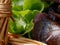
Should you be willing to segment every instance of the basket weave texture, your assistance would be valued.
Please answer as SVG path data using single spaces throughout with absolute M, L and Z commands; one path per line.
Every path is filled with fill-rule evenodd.
M 0 45 L 7 45 L 8 41 L 8 26 L 9 20 L 11 16 L 11 0 L 0 0 Z

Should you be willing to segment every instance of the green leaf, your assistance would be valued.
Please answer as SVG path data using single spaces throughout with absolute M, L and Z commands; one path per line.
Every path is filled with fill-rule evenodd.
M 41 12 L 37 10 L 33 10 L 32 12 L 33 18 L 33 20 L 35 16 L 39 13 Z
M 21 35 L 26 35 L 24 34 L 28 33 L 33 29 L 34 25 L 32 21 L 30 23 L 26 25 L 26 31 Z
M 42 2 L 39 0 L 24 0 L 24 2 L 23 9 L 26 10 L 28 9 L 33 10 L 39 10 L 40 11 L 43 7 L 44 6 Z
M 9 23 L 10 24 L 9 31 L 11 33 L 16 33 L 16 29 L 17 31 L 16 26 L 15 21 L 14 23 L 11 19 Z
M 24 19 L 20 18 L 16 20 L 16 26 L 18 35 L 20 32 L 20 34 L 24 32 L 25 31 L 26 23 L 22 20 Z
M 31 11 L 29 12 L 23 17 L 26 23 L 30 23 L 39 12 L 38 10 L 33 10 L 35 11 Z
M 23 6 L 19 6 L 13 5 L 12 8 L 12 10 L 18 11 L 22 11 L 23 10 Z
M 18 2 L 20 0 L 12 0 L 12 2 Z
M 31 10 L 23 10 L 25 11 L 20 11 L 21 16 L 23 17 L 27 14 L 31 12 Z
M 11 19 L 10 22 L 10 31 L 8 32 L 20 34 L 24 31 L 25 31 L 22 18 L 19 12 L 21 11 L 16 11 L 12 10 L 14 19 L 15 19 L 15 21 L 14 23 Z
M 16 11 L 12 10 L 13 17 L 16 19 L 20 18 L 21 16 L 20 12 L 19 14 L 20 11 Z
M 12 5 L 23 5 L 24 1 L 25 0 L 12 0 Z
M 30 23 L 30 22 L 33 18 L 32 12 L 27 13 L 24 17 L 23 17 L 26 23 Z

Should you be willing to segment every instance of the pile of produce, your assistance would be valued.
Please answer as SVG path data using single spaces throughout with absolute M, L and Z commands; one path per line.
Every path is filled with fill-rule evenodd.
M 30 35 L 32 30 L 34 26 L 33 20 L 35 16 L 39 13 L 43 12 L 46 8 L 47 6 L 48 8 L 51 3 L 52 5 L 52 2 L 47 3 L 49 2 L 44 2 L 40 0 L 20 0 L 16 1 L 18 0 L 13 0 L 12 3 L 12 13 L 14 18 L 14 22 L 13 20 L 10 20 L 10 25 L 9 32 L 11 33 L 20 34 L 24 36 L 27 35 L 27 37 L 31 37 L 31 35 Z
M 43 42 L 48 44 L 49 45 L 60 45 L 59 40 L 60 42 L 60 35 L 59 37 L 60 33 L 60 27 L 59 29 L 60 24 L 60 20 L 59 22 L 60 18 L 60 5 L 59 0 L 52 0 L 54 1 L 50 0 L 49 1 L 47 0 L 12 0 L 12 12 L 14 20 L 10 20 L 10 25 L 9 32 L 13 34 L 15 34 L 29 38 Z

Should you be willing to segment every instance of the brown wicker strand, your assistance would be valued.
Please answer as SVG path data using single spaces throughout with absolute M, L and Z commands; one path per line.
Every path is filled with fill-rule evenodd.
M 11 16 L 11 0 L 0 0 L 0 45 L 7 45 L 8 41 L 8 30 L 9 20 Z

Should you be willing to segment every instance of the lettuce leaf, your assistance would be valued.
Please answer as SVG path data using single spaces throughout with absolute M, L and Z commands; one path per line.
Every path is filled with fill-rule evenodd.
M 13 16 L 15 20 L 15 21 L 14 23 L 11 19 L 10 22 L 10 28 L 9 32 L 19 34 L 24 35 L 29 33 L 30 31 L 31 33 L 31 29 L 32 30 L 34 26 L 33 21 L 35 15 L 39 13 L 39 11 L 37 10 L 32 11 L 30 10 L 21 11 L 17 11 L 13 10 Z
M 24 0 L 23 10 L 28 10 L 26 9 L 33 10 L 39 10 L 39 11 L 43 8 L 44 10 L 44 6 L 43 2 L 42 2 L 39 0 Z
M 41 13 L 43 11 L 45 11 L 43 10 L 49 6 L 49 4 L 45 2 L 43 2 L 40 0 L 12 0 L 12 13 L 15 20 L 15 21 L 14 23 L 11 19 L 10 21 L 10 25 L 9 32 L 18 34 L 22 35 L 26 35 L 27 33 L 28 37 L 32 36 L 30 35 L 32 30 L 34 26 L 33 21 L 34 17 L 40 12 Z

